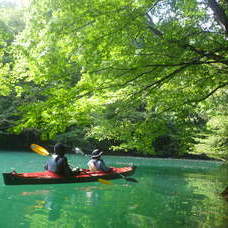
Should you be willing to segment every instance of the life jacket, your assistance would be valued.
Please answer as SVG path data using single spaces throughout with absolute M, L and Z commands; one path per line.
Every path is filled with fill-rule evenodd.
M 93 159 L 89 161 L 88 164 L 87 164 L 91 172 L 92 171 L 99 171 L 99 166 L 98 168 L 96 162 L 98 161 L 95 159 Z
M 68 164 L 67 161 L 66 157 L 64 157 L 57 155 L 53 155 L 51 159 L 49 159 L 47 163 L 46 168 L 48 171 L 52 171 L 52 172 L 63 175 L 69 175 L 71 173 L 71 169 L 70 169 Z
M 111 168 L 107 167 L 102 159 L 92 159 L 87 163 L 89 164 L 87 164 L 91 172 L 92 171 L 100 171 L 107 172 L 111 171 Z

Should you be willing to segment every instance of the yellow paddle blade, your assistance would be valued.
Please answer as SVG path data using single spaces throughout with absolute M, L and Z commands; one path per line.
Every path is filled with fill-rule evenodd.
M 30 148 L 35 152 L 39 154 L 44 156 L 48 156 L 49 154 L 49 152 L 44 148 L 43 147 L 36 144 L 31 144 Z
M 99 178 L 98 181 L 103 184 L 112 185 L 113 183 L 107 180 Z

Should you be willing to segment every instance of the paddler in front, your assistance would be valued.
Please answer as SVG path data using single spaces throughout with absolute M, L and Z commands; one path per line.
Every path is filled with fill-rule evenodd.
M 97 149 L 96 149 L 92 152 L 91 156 L 91 160 L 87 163 L 89 164 L 87 164 L 91 172 L 92 171 L 97 171 L 110 172 L 112 169 L 106 166 L 105 163 L 101 157 L 101 156 L 103 153 L 101 150 Z
M 75 170 L 76 169 L 71 169 L 70 165 L 69 165 L 66 157 L 65 156 L 66 148 L 63 144 L 59 143 L 56 143 L 54 147 L 54 153 L 50 159 L 48 160 L 46 165 L 44 166 L 45 170 L 47 170 L 55 173 L 61 175 L 66 176 L 70 176 L 76 174 L 77 174 L 81 171 L 79 169 Z

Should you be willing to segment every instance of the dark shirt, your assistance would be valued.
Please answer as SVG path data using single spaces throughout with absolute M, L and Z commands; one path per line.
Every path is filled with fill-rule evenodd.
M 68 164 L 67 159 L 66 157 L 57 155 L 53 155 L 52 158 L 50 158 L 44 168 L 49 171 L 51 171 L 60 175 L 62 175 L 67 176 L 72 175 L 72 171 Z

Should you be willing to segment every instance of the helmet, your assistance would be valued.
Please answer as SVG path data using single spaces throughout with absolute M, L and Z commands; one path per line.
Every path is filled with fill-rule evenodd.
M 100 149 L 96 149 L 92 152 L 91 157 L 96 159 L 96 158 L 100 157 L 103 153 Z
M 64 145 L 60 143 L 56 143 L 58 144 L 55 144 L 54 148 L 54 152 L 59 155 L 62 155 L 62 157 L 65 153 L 65 149 L 66 149 Z

